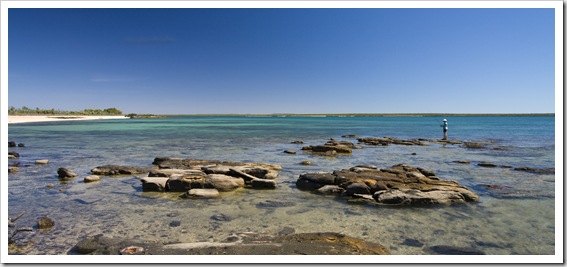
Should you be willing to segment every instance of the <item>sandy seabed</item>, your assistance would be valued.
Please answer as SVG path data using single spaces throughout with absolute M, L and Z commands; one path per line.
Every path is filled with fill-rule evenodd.
M 70 115 L 65 116 L 63 115 L 60 116 L 55 115 L 51 116 L 8 116 L 8 123 L 11 124 L 21 123 L 40 122 L 60 121 L 77 120 L 90 120 L 111 119 L 127 119 L 130 117 L 122 116 L 92 116 Z

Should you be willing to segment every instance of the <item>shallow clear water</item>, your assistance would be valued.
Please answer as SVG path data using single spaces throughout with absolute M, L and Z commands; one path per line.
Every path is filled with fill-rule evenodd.
M 165 119 L 144 119 L 34 123 L 9 126 L 9 140 L 26 144 L 25 148 L 9 148 L 20 153 L 21 172 L 8 175 L 8 206 L 11 217 L 25 210 L 25 215 L 17 221 L 19 227 L 34 225 L 41 216 L 49 216 L 57 225 L 51 230 L 30 235 L 34 242 L 20 252 L 27 254 L 65 254 L 83 237 L 102 233 L 118 237 L 175 242 L 222 241 L 231 234 L 248 231 L 275 234 L 287 227 L 294 228 L 295 232 L 337 232 L 383 244 L 394 254 L 431 254 L 427 247 L 445 245 L 475 248 L 494 255 L 533 254 L 555 254 L 555 175 L 523 172 L 507 168 L 485 168 L 475 165 L 482 160 L 502 165 L 550 168 L 555 166 L 554 117 L 449 117 L 449 139 L 466 140 L 489 140 L 497 149 L 469 149 L 456 145 L 403 146 L 393 145 L 382 147 L 365 146 L 351 155 L 332 158 L 303 153 L 301 146 L 322 144 L 330 138 L 341 139 L 342 135 L 355 134 L 361 137 L 395 137 L 405 139 L 442 137 L 440 118 L 427 117 L 173 117 Z M 300 173 L 335 170 L 365 164 L 387 167 L 400 163 L 432 169 L 444 180 L 455 180 L 476 192 L 481 197 L 479 202 L 460 205 L 427 207 L 380 207 L 347 203 L 346 199 L 319 195 L 297 190 L 295 183 Z M 107 164 L 150 166 L 155 157 L 175 157 L 269 163 L 282 165 L 277 190 L 259 190 L 245 189 L 224 193 L 220 199 L 190 200 L 178 198 L 179 193 L 158 193 L 142 192 L 140 180 L 132 176 L 118 177 L 102 177 L 100 182 L 85 185 L 82 178 L 94 167 Z M 480 184 L 501 185 L 523 193 L 516 198 L 499 198 L 483 188 Z M 75 171 L 80 176 L 69 182 L 59 182 L 56 171 L 61 166 Z M 289 207 L 265 208 L 257 204 L 274 199 L 294 203 Z M 418 247 L 403 244 L 407 238 L 417 240 L 425 245 Z M 210 218 L 218 213 L 229 217 L 230 221 L 218 221 Z M 34 165 L 36 159 L 50 159 L 49 165 Z M 298 150 L 297 156 L 283 153 L 286 149 Z M 457 164 L 453 160 L 469 160 L 472 164 Z M 304 160 L 312 161 L 314 165 L 304 166 L 299 163 Z M 295 140 L 303 140 L 305 145 L 290 144 Z

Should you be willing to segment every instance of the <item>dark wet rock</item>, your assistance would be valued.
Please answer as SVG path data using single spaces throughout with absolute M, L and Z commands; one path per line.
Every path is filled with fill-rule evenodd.
M 131 166 L 109 165 L 105 165 L 103 166 L 99 166 L 92 169 L 91 168 L 91 173 L 97 175 L 124 175 L 141 174 L 149 172 L 147 171 L 149 170 L 143 168 Z
M 442 245 L 436 245 L 438 246 L 433 246 L 429 248 L 429 249 L 435 253 L 443 255 L 486 255 L 486 253 L 482 251 L 473 248 L 465 247 L 461 247 Z
M 172 227 L 178 227 L 182 224 L 181 223 L 180 221 L 173 221 L 169 223 L 169 226 Z
M 470 201 L 477 201 L 478 197 L 475 193 L 453 181 L 444 181 L 435 175 L 434 171 L 423 168 L 417 168 L 403 164 L 399 164 L 391 167 L 378 169 L 374 166 L 356 166 L 349 169 L 337 170 L 332 173 L 305 173 L 300 175 L 296 183 L 298 189 L 310 191 L 318 190 L 317 193 L 330 192 L 337 192 L 339 187 L 345 191 L 344 195 L 357 198 L 354 202 L 366 202 L 370 201 L 380 204 L 411 205 L 444 204 L 464 203 Z M 323 186 L 328 187 L 320 190 Z
M 325 153 L 331 151 L 335 151 L 336 153 L 351 154 L 353 150 L 349 147 L 344 145 L 317 145 L 315 146 L 311 146 L 311 150 L 312 152 L 321 153 Z
M 296 183 L 297 188 L 301 190 L 306 190 L 310 191 L 315 190 L 326 185 L 335 185 L 335 180 L 336 176 L 331 173 L 324 173 L 318 172 L 320 173 L 309 173 L 301 174 L 299 178 Z
M 142 183 L 142 190 L 145 192 L 162 192 L 166 191 L 166 185 L 169 179 L 170 178 L 164 177 L 145 177 L 141 179 L 140 179 Z
M 477 164 L 478 166 L 485 167 L 493 168 L 498 166 L 499 165 L 489 162 L 481 162 Z
M 256 204 L 256 207 L 259 208 L 274 208 L 289 207 L 294 206 L 297 204 L 296 203 L 288 201 L 272 200 L 267 200 Z
M 20 169 L 17 167 L 12 166 L 8 168 L 8 173 L 15 173 L 20 172 Z
M 55 224 L 55 222 L 50 218 L 45 216 L 41 218 L 38 221 L 37 225 L 38 229 L 44 230 L 48 230 L 52 228 Z
M 304 160 L 306 161 L 301 161 L 300 164 L 303 165 L 307 165 L 305 166 L 309 165 L 312 165 L 312 162 L 310 161 Z
M 212 216 L 211 217 L 212 220 L 219 221 L 230 221 L 233 219 L 228 216 L 224 214 L 220 213 L 221 214 L 216 214 Z
M 96 175 L 89 175 L 84 178 L 84 182 L 87 183 L 95 182 L 100 181 L 100 177 Z
M 57 173 L 59 177 L 59 178 L 64 179 L 72 178 L 77 176 L 77 174 L 66 168 L 58 168 Z
M 355 194 L 370 194 L 370 189 L 365 183 L 361 182 L 354 182 L 356 183 L 352 183 L 345 187 L 346 191 L 347 192 L 345 192 L 347 196 L 351 196 Z
M 166 186 L 166 191 L 173 192 L 186 192 L 191 189 L 196 188 L 200 188 L 213 187 L 209 185 L 205 175 L 201 176 L 200 174 L 196 176 L 192 176 L 172 177 L 167 179 Z
M 294 155 L 298 153 L 294 150 L 285 150 L 284 153 L 289 154 L 293 154 Z
M 18 143 L 18 145 L 16 146 L 21 147 L 25 147 L 25 144 L 23 143 Z
M 8 155 L 10 155 L 14 157 L 15 158 L 19 158 L 20 156 L 21 155 L 17 152 L 12 151 L 8 152 Z
M 418 240 L 409 238 L 406 238 L 402 244 L 407 246 L 418 247 L 422 247 L 424 244 Z
M 16 147 L 16 142 L 12 141 L 9 141 L 8 143 L 8 147 Z
M 145 255 L 263 255 L 386 255 L 390 254 L 389 250 L 380 244 L 366 241 L 336 233 L 292 233 L 293 228 L 285 228 L 279 231 L 283 234 L 271 235 L 248 233 L 234 234 L 222 242 L 209 242 L 177 243 L 164 245 L 160 242 L 154 242 L 142 240 L 111 238 L 103 235 L 99 235 L 82 239 L 67 254 L 119 255 L 125 247 L 142 247 L 140 254 Z
M 277 186 L 276 182 L 274 180 L 266 179 L 262 179 L 256 178 L 251 181 L 251 186 L 252 188 L 265 189 L 275 189 Z
M 290 143 L 295 144 L 303 144 L 304 142 L 300 140 L 295 140 L 297 141 L 293 141 Z
M 529 167 L 517 167 L 513 170 L 524 171 L 533 173 L 544 174 L 554 174 L 555 172 L 555 168 L 549 168 L 541 169 Z
M 353 134 L 350 134 L 341 136 L 343 138 L 354 138 L 354 139 L 358 138 L 358 136 Z
M 471 162 L 467 160 L 456 160 L 452 162 L 455 162 L 453 163 L 466 164 L 470 164 Z

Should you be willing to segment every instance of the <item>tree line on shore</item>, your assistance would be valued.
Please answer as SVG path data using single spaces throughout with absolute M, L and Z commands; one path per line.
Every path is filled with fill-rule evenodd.
M 70 111 L 51 109 L 42 109 L 38 108 L 32 109 L 25 106 L 21 108 L 17 108 L 12 105 L 8 110 L 8 115 L 110 115 L 122 115 L 122 111 L 117 109 L 113 107 L 104 109 L 85 109 L 81 111 Z

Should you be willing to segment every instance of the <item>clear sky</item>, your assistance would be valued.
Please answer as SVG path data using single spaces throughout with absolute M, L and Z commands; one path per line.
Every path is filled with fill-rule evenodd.
M 263 113 L 555 113 L 554 9 L 104 9 L 12 9 L 8 17 L 8 106 L 68 110 L 115 107 L 126 113 L 180 114 Z

